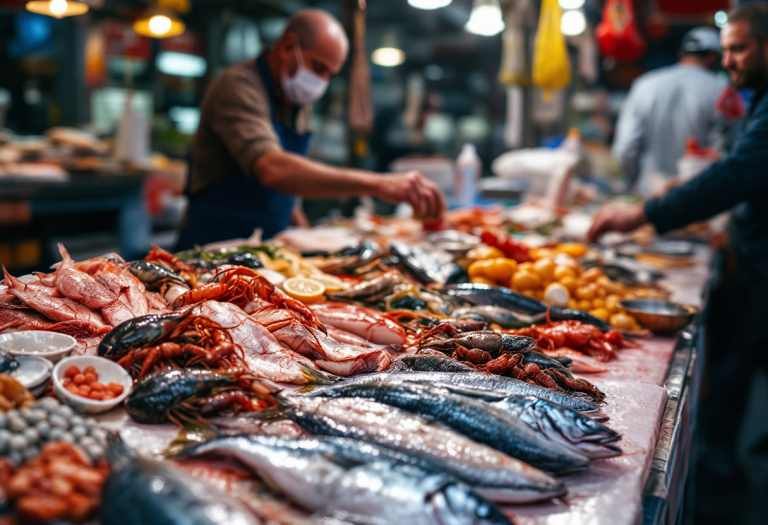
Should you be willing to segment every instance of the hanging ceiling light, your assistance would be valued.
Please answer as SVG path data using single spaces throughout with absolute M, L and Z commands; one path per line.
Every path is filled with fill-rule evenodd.
M 472 9 L 469 20 L 465 26 L 467 32 L 484 36 L 492 36 L 497 34 L 505 29 L 505 24 L 503 20 L 500 5 L 498 0 L 475 0 Z
M 562 15 L 561 22 L 561 31 L 564 36 L 576 36 L 584 32 L 586 28 L 586 20 L 582 11 L 578 10 L 567 11 Z
M 453 0 L 408 0 L 409 5 L 415 8 L 426 10 L 432 10 L 442 8 L 448 6 Z
M 371 58 L 374 64 L 385 67 L 393 67 L 401 65 L 405 60 L 405 54 L 403 50 L 399 48 L 394 33 L 390 32 L 385 34 L 380 47 L 373 51 Z
M 585 0 L 559 0 L 559 4 L 562 9 L 567 10 L 573 10 L 582 8 L 585 4 Z
M 148 8 L 134 23 L 133 26 L 134 31 L 141 35 L 153 38 L 166 38 L 179 35 L 185 32 L 186 26 L 173 11 L 157 6 Z
M 54 0 L 34 0 L 26 3 L 26 9 L 31 12 L 58 18 L 81 15 L 87 13 L 89 9 L 88 5 L 80 1 Z

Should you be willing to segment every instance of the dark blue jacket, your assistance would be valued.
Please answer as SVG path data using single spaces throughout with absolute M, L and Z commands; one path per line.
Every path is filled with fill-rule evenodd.
M 664 195 L 646 202 L 644 209 L 648 221 L 654 225 L 660 234 L 709 218 L 735 207 L 732 214 L 732 244 L 741 260 L 748 262 L 768 261 L 768 105 L 768 86 L 756 92 L 750 107 L 743 133 L 730 154 L 714 164 L 702 174 L 671 190 Z

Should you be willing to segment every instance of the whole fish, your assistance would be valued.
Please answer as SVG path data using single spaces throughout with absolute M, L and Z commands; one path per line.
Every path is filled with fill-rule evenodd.
M 436 421 L 467 437 L 491 447 L 532 466 L 548 472 L 561 473 L 584 469 L 588 466 L 588 459 L 546 438 L 544 434 L 535 432 L 531 427 L 509 412 L 479 400 L 459 395 L 434 386 L 399 380 L 372 379 L 368 382 L 349 385 L 340 383 L 313 395 L 336 398 L 367 398 Z
M 364 381 L 371 378 L 406 378 L 410 381 L 424 381 L 433 383 L 451 390 L 458 389 L 479 389 L 497 391 L 496 400 L 500 400 L 510 394 L 529 395 L 555 402 L 577 411 L 584 412 L 598 411 L 599 406 L 588 400 L 552 390 L 508 377 L 478 372 L 407 372 L 392 374 L 385 372 L 362 377 L 344 379 L 344 383 Z M 306 391 L 327 388 L 328 382 L 316 383 Z
M 393 285 L 397 282 L 397 274 L 394 272 L 388 272 L 368 280 L 364 280 L 351 286 L 345 290 L 334 292 L 328 292 L 327 297 L 332 300 L 365 298 L 391 289 Z
M 528 316 L 528 320 L 534 323 L 545 322 L 548 308 L 550 319 L 554 321 L 574 320 L 593 325 L 603 331 L 608 331 L 612 328 L 608 323 L 583 311 L 551 307 L 545 303 L 519 293 L 507 288 L 475 283 L 463 283 L 446 287 L 442 292 L 457 303 L 467 303 L 477 306 L 496 306 L 509 310 L 515 316 Z
M 621 449 L 613 444 L 621 439 L 621 435 L 587 416 L 556 403 L 531 396 L 512 395 L 502 400 L 494 402 L 494 406 L 515 415 L 532 428 L 542 433 L 551 440 L 572 451 L 593 460 L 614 457 L 621 454 Z
M 108 456 L 112 469 L 103 489 L 101 523 L 107 525 L 264 525 L 244 505 L 228 494 L 191 475 L 186 471 L 167 462 L 140 458 L 130 453 L 118 436 L 109 436 Z
M 498 306 L 490 305 L 484 305 L 482 306 L 474 306 L 462 307 L 454 309 L 451 315 L 456 319 L 481 319 L 491 323 L 497 324 L 503 328 L 510 329 L 522 328 L 534 324 L 534 320 L 529 317 L 516 314 L 510 310 Z
M 443 285 L 455 283 L 466 280 L 467 276 L 466 272 L 457 264 L 453 262 L 442 264 L 429 254 L 420 248 L 398 241 L 390 241 L 390 247 L 391 251 L 399 260 L 416 278 L 424 284 L 438 283 Z
M 321 438 L 284 439 L 266 436 L 241 435 L 237 436 L 224 436 L 182 451 L 179 455 L 214 454 L 238 459 L 297 505 L 311 512 L 338 512 L 363 519 L 364 523 L 378 524 L 397 523 L 403 525 L 439 525 L 450 523 L 486 525 L 509 524 L 509 520 L 493 505 L 443 474 L 426 471 L 416 466 L 390 460 L 388 452 L 355 440 L 332 440 Z
M 446 357 L 444 354 L 440 353 L 440 356 L 429 354 L 423 354 L 407 355 L 399 358 L 392 361 L 386 372 L 390 373 L 414 371 L 423 372 L 475 372 L 473 368 L 458 361 Z
M 355 438 L 397 451 L 416 458 L 423 464 L 466 482 L 479 494 L 496 503 L 520 503 L 546 500 L 564 494 L 563 484 L 542 471 L 424 418 L 381 403 L 359 398 L 326 399 L 292 396 L 278 400 L 283 414 L 313 434 Z

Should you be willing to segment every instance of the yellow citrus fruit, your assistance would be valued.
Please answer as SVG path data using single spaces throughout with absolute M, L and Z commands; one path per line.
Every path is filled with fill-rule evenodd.
M 610 315 L 608 311 L 604 308 L 595 308 L 589 311 L 590 314 L 596 317 L 605 321 L 608 321 Z
M 472 283 L 477 284 L 484 284 L 492 286 L 497 286 L 497 283 L 493 280 L 487 277 L 483 276 L 477 276 L 470 279 Z
M 480 245 L 470 250 L 466 255 L 466 259 L 470 261 L 475 261 L 495 258 L 504 257 L 504 253 L 500 249 L 493 247 L 485 245 Z
M 301 277 L 295 277 L 286 280 L 282 285 L 283 290 L 291 297 L 300 301 L 306 304 L 314 303 L 320 300 L 325 292 L 325 286 L 321 283 L 315 280 Z
M 518 266 L 518 270 L 523 271 L 535 271 L 534 267 L 532 262 L 523 262 L 525 263 L 520 263 Z
M 578 299 L 582 300 L 586 300 L 590 301 L 595 298 L 595 290 L 588 286 L 582 286 L 576 289 L 575 295 Z
M 530 271 L 518 270 L 512 278 L 512 287 L 522 290 L 534 290 L 540 287 L 541 283 L 541 279 L 538 274 Z
M 521 293 L 532 298 L 536 298 L 534 290 L 523 290 Z
M 577 276 L 577 272 L 571 267 L 564 265 L 557 265 L 554 269 L 553 275 L 554 279 L 560 281 L 566 276 L 570 276 L 575 278 Z
M 325 292 L 330 292 L 341 291 L 347 288 L 347 286 L 343 280 L 335 276 L 327 274 L 322 273 L 316 273 L 307 277 L 310 279 L 318 282 L 322 284 L 325 288 Z
M 495 258 L 487 261 L 488 263 L 484 270 L 484 275 L 492 279 L 497 282 L 506 282 L 511 279 L 517 268 L 517 262 L 511 259 L 505 258 Z
M 554 280 L 555 264 L 551 259 L 542 259 L 534 262 L 534 268 L 535 270 L 543 280 L 551 281 Z
M 559 253 L 564 253 L 572 257 L 577 258 L 583 257 L 587 251 L 587 246 L 582 243 L 564 243 L 556 247 L 556 251 Z
M 634 318 L 626 314 L 622 313 L 618 313 L 611 316 L 609 320 L 609 324 L 614 327 L 617 328 L 629 330 L 633 330 L 637 323 Z
M 618 309 L 618 303 L 622 300 L 620 296 L 615 294 L 606 296 L 605 300 L 605 305 L 606 309 L 607 309 L 613 313 Z
M 573 275 L 567 275 L 558 280 L 560 283 L 567 288 L 570 292 L 574 292 L 579 286 L 579 282 Z
M 596 281 L 599 277 L 603 276 L 603 271 L 599 268 L 592 268 L 587 270 L 582 273 L 580 277 L 588 282 L 592 282 Z
M 593 307 L 594 309 L 605 308 L 605 303 L 604 299 L 600 298 L 595 298 L 592 302 Z
M 578 303 L 578 307 L 577 309 L 585 311 L 590 311 L 588 310 L 592 309 L 592 305 L 591 301 L 587 300 L 580 300 Z
M 579 305 L 577 300 L 572 298 L 568 301 L 568 308 L 573 310 L 577 310 Z
M 535 248 L 530 250 L 530 254 L 533 259 L 538 260 L 546 257 L 550 257 L 556 253 L 550 248 Z
M 482 259 L 474 262 L 468 267 L 467 271 L 470 278 L 486 276 L 486 270 L 488 267 L 491 260 Z

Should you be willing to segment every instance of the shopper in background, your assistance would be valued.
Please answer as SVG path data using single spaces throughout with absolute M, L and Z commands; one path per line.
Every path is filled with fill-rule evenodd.
M 415 171 L 382 176 L 371 172 L 327 166 L 307 159 L 310 141 L 311 104 L 324 95 L 331 77 L 339 73 L 347 57 L 349 44 L 342 25 L 328 13 L 318 10 L 304 10 L 290 19 L 282 35 L 273 48 L 256 59 L 232 66 L 212 83 L 202 104 L 200 125 L 193 142 L 192 163 L 187 190 L 189 201 L 188 218 L 179 242 L 180 249 L 227 239 L 249 237 L 255 228 L 262 228 L 264 238 L 270 238 L 292 224 L 307 225 L 296 197 L 331 198 L 358 196 L 373 196 L 392 203 L 408 202 L 412 205 L 416 216 L 438 216 L 444 208 L 443 197 L 436 185 Z
M 635 80 L 618 120 L 612 154 L 620 161 L 627 179 L 628 187 L 641 196 L 647 197 L 661 190 L 667 179 L 677 176 L 677 161 L 682 157 L 689 138 L 695 138 L 699 147 L 725 151 L 737 127 L 716 113 L 716 104 L 726 85 L 714 72 L 719 63 L 720 39 L 717 30 L 707 27 L 698 27 L 685 34 L 679 50 L 680 59 L 677 64 L 646 73 Z
M 755 88 L 755 92 L 746 119 L 744 131 L 731 153 L 691 180 L 670 190 L 664 195 L 634 206 L 606 205 L 596 215 L 588 237 L 591 242 L 609 230 L 630 231 L 645 223 L 651 223 L 660 234 L 706 219 L 733 208 L 730 236 L 736 264 L 736 270 L 724 274 L 722 283 L 713 291 L 707 326 L 708 345 L 706 387 L 700 413 L 700 462 L 697 469 L 696 524 L 743 523 L 744 499 L 750 497 L 749 478 L 740 466 L 737 446 L 754 372 L 768 369 L 768 331 L 764 328 L 768 317 L 768 95 L 768 2 L 752 2 L 733 10 L 721 36 L 723 55 L 722 63 L 736 88 Z M 761 446 L 745 452 L 758 455 Z M 751 496 L 764 499 L 765 491 Z

